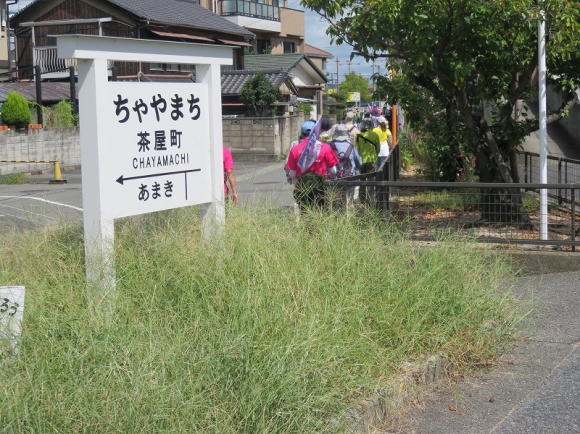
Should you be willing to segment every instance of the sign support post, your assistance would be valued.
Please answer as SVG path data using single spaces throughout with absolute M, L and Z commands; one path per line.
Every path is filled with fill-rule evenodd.
M 114 219 L 199 204 L 210 204 L 203 217 L 203 235 L 208 239 L 218 233 L 225 219 L 223 179 L 223 143 L 221 101 L 221 65 L 232 65 L 232 47 L 198 44 L 80 35 L 59 35 L 57 39 L 58 57 L 77 59 L 79 87 L 79 104 L 86 272 L 91 291 L 90 299 L 99 310 L 108 313 L 114 306 L 116 283 L 114 260 Z M 196 83 L 112 82 L 108 81 L 108 64 L 112 61 L 153 63 L 196 64 Z

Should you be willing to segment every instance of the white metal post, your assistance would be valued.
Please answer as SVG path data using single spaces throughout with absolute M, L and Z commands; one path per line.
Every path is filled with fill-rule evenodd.
M 539 141 L 540 153 L 540 184 L 547 184 L 547 120 L 546 97 L 546 55 L 545 32 L 545 25 L 544 12 L 541 10 L 538 28 L 538 71 L 539 93 L 539 121 L 540 137 Z M 540 240 L 548 240 L 547 221 L 547 189 L 540 189 Z

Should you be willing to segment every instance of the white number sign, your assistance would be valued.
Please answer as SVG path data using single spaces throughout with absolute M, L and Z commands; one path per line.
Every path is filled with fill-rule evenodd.
M 17 350 L 21 334 L 21 325 L 23 316 L 25 289 L 23 286 L 5 286 L 0 288 L 0 354 L 9 345 L 13 350 Z

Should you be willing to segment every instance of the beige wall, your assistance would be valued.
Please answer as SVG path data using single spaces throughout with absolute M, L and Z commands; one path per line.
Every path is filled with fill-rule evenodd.
M 300 131 L 300 127 L 305 118 L 303 111 L 284 117 L 262 118 L 243 118 L 223 119 L 223 144 L 232 150 L 236 160 L 273 161 L 278 161 L 287 154 L 291 143 L 296 140 Z M 57 156 L 61 168 L 67 169 L 80 167 L 81 163 L 80 135 L 79 127 L 73 128 L 53 128 L 15 131 L 9 130 L 0 132 L 0 160 L 54 160 Z M 54 165 L 50 163 L 0 163 L 0 175 L 16 173 L 33 173 L 48 172 L 54 170 Z
M 304 41 L 297 38 L 291 37 L 276 37 L 271 37 L 272 54 L 284 54 L 284 50 L 283 41 L 290 41 L 295 43 L 296 53 L 300 53 L 304 52 Z
M 200 0 L 200 5 L 205 8 L 211 11 L 212 9 L 212 0 Z
M 305 36 L 305 22 L 304 13 L 305 12 L 293 9 L 280 8 L 281 32 L 279 37 L 285 37 L 289 35 L 300 38 L 303 40 Z

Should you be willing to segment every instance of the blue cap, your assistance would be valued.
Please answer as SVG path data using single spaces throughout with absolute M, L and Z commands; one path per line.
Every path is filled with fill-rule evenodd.
M 314 121 L 310 120 L 303 122 L 301 127 L 302 133 L 310 133 L 313 128 L 314 128 L 316 124 Z

